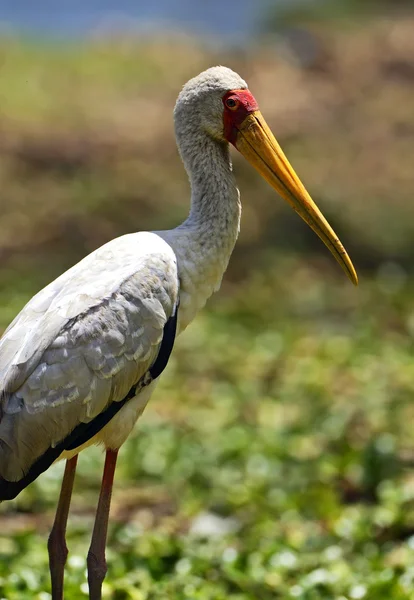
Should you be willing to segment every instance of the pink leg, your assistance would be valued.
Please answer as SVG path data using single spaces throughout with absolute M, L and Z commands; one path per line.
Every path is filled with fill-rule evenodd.
M 77 455 L 67 461 L 63 478 L 59 500 L 54 522 L 48 541 L 49 563 L 51 576 L 52 592 L 52 600 L 63 600 L 64 569 L 68 553 L 65 537 L 69 510 L 78 456 Z
M 102 583 L 105 577 L 107 571 L 107 567 L 105 557 L 105 550 L 107 535 L 109 513 L 115 469 L 117 460 L 118 450 L 107 450 L 100 494 L 94 527 L 90 546 L 87 558 L 89 591 L 90 595 L 90 600 L 101 600 L 102 596 L 101 591 Z

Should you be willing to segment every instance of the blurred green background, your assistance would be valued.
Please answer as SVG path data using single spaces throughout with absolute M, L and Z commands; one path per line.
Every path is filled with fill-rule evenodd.
M 171 111 L 183 82 L 214 63 L 230 66 L 245 78 L 291 162 L 347 247 L 360 275 L 360 288 L 354 289 L 314 235 L 239 156 L 233 155 L 243 203 L 242 232 L 221 290 L 177 343 L 171 362 L 132 439 L 121 450 L 115 485 L 104 597 L 119 600 L 262 600 L 296 598 L 302 600 L 408 600 L 414 598 L 414 457 L 413 271 L 414 247 L 414 2 L 404 1 L 226 2 L 193 23 L 184 19 L 189 3 L 175 1 L 176 21 L 146 28 L 127 18 L 106 17 L 84 31 L 79 22 L 67 31 L 39 17 L 53 15 L 53 2 L 39 2 L 31 18 L 28 4 L 22 0 L 0 6 L 0 18 L 6 21 L 0 37 L 0 325 L 3 330 L 32 294 L 90 251 L 114 237 L 133 230 L 172 228 L 187 216 L 189 184 L 176 152 Z M 0 598 L 50 600 L 46 542 L 58 496 L 63 464 L 57 464 L 13 501 L 0 506 Z M 102 450 L 94 448 L 81 454 L 69 525 L 66 587 L 68 600 L 87 598 L 85 563 L 103 464 Z M 61 4 L 72 16 L 97 3 Z

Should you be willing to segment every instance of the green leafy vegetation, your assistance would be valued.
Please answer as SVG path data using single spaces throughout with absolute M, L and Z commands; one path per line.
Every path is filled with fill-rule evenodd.
M 413 284 L 411 276 L 413 227 L 412 143 L 414 130 L 412 20 L 405 18 L 388 27 L 382 21 L 344 31 L 311 30 L 317 51 L 309 62 L 301 62 L 290 46 L 255 47 L 247 60 L 201 48 L 186 38 L 138 42 L 128 38 L 100 38 L 77 45 L 50 46 L 11 39 L 2 41 L 0 203 L 0 324 L 4 328 L 32 294 L 76 260 L 111 237 L 131 230 L 174 226 L 187 213 L 188 186 L 174 147 L 171 112 L 179 87 L 189 77 L 212 63 L 227 63 L 244 74 L 300 176 L 340 234 L 359 270 L 361 285 L 355 290 L 311 233 L 239 159 L 235 163 L 244 203 L 242 235 L 221 291 L 178 341 L 169 365 L 132 438 L 122 447 L 117 471 L 107 555 L 109 568 L 103 598 L 115 600 L 360 600 L 412 600 L 414 591 L 414 453 Z M 58 496 L 63 465 L 59 462 L 14 500 L 0 506 L 0 598 L 8 600 L 50 600 L 46 542 Z M 80 457 L 69 525 L 66 597 L 71 600 L 87 598 L 85 562 L 103 467 L 102 449 L 90 448 Z
M 274 256 L 268 268 L 233 290 L 227 285 L 179 341 L 171 363 L 135 434 L 122 449 L 117 473 L 108 550 L 109 575 L 105 584 L 105 599 L 219 599 L 294 598 L 307 599 L 411 599 L 414 583 L 414 484 L 412 444 L 414 373 L 412 366 L 412 341 L 414 333 L 411 285 L 398 273 L 386 269 L 370 280 L 364 277 L 360 289 L 354 289 L 334 267 Z M 13 502 L 2 505 L 0 545 L 0 595 L 8 599 L 49 599 L 46 540 L 59 488 L 63 465 L 58 463 Z M 81 455 L 68 533 L 70 552 L 66 584 L 68 598 L 86 598 L 85 561 L 103 461 L 102 451 L 90 448 Z

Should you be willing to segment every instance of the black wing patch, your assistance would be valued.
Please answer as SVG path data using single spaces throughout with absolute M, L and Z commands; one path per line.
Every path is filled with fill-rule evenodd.
M 166 323 L 164 327 L 163 336 L 157 357 L 154 362 L 138 383 L 134 385 L 123 400 L 118 402 L 114 402 L 105 410 L 88 423 L 78 425 L 64 441 L 65 445 L 64 450 L 73 450 L 85 443 L 100 431 L 119 411 L 129 400 L 137 395 L 141 389 L 147 386 L 161 375 L 167 364 L 172 351 L 176 334 L 177 318 L 178 306 L 173 315 Z
M 164 327 L 163 336 L 157 357 L 146 373 L 141 378 L 131 389 L 122 401 L 114 402 L 105 410 L 88 423 L 81 423 L 63 440 L 56 447 L 51 447 L 33 463 L 28 472 L 22 479 L 16 482 L 12 482 L 0 477 L 0 501 L 13 499 L 42 473 L 65 451 L 74 450 L 85 443 L 100 431 L 119 411 L 129 400 L 137 395 L 139 391 L 158 378 L 166 367 L 174 345 L 176 335 L 178 312 L 178 303 L 173 315 L 169 318 Z

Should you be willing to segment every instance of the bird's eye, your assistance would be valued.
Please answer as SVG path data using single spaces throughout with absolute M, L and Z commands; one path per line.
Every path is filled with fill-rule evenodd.
M 236 110 L 239 104 L 239 102 L 233 98 L 228 98 L 226 101 L 226 106 L 231 110 Z

